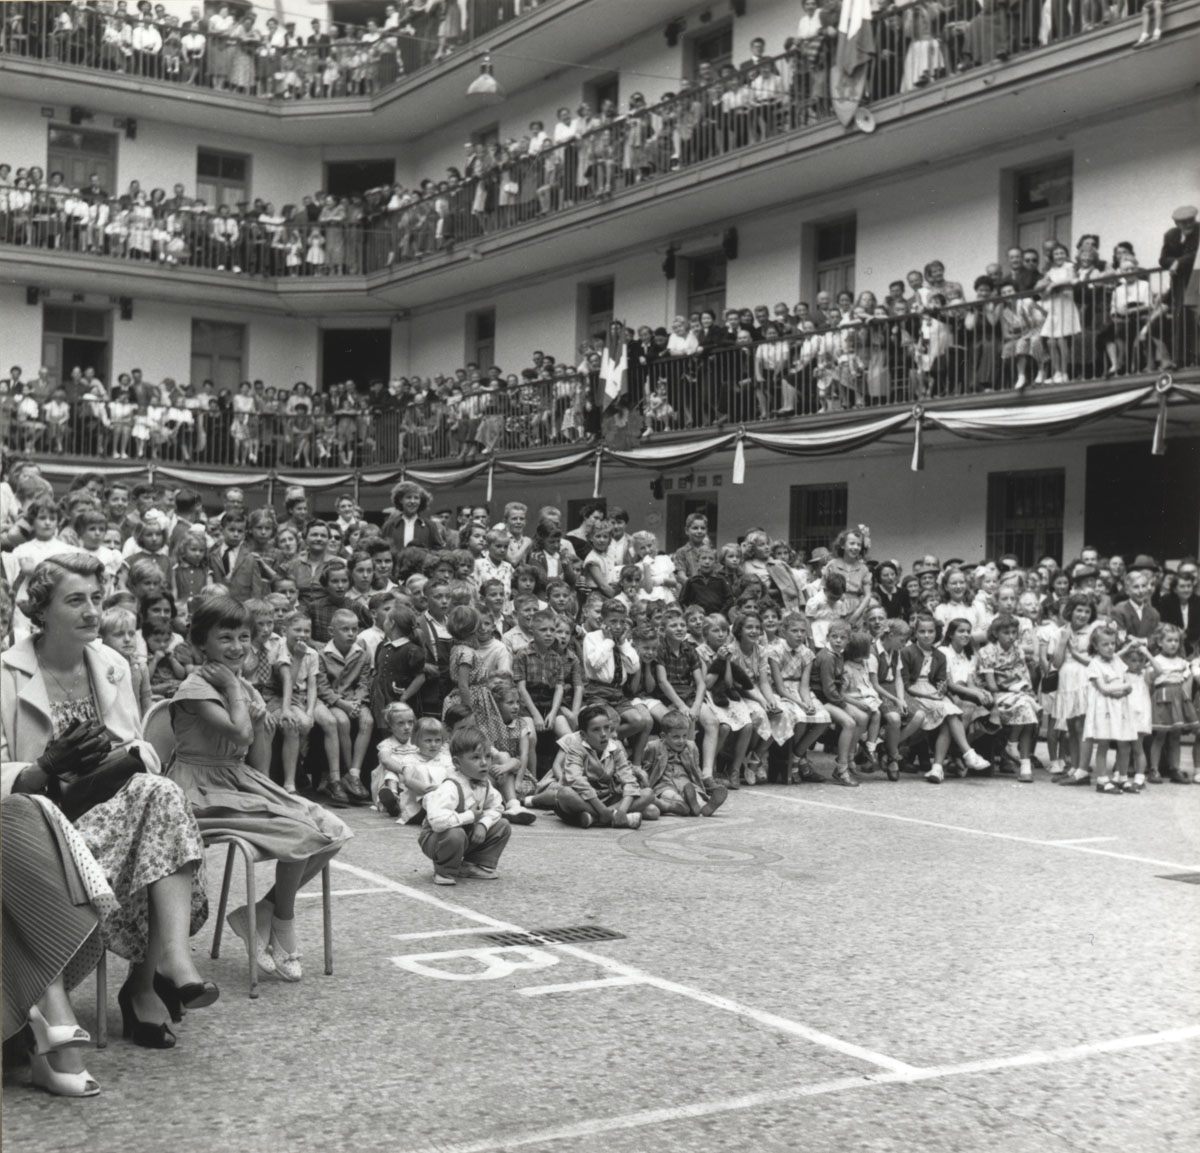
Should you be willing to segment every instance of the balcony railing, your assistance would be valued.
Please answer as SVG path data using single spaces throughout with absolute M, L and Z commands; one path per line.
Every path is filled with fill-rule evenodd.
M 0 244 L 56 249 L 66 252 L 272 277 L 339 277 L 386 271 L 587 203 L 603 203 L 630 190 L 832 119 L 834 36 L 828 27 L 819 36 L 792 44 L 787 53 L 765 60 L 755 69 L 687 87 L 655 106 L 636 105 L 620 116 L 611 107 L 570 125 L 571 138 L 537 150 L 536 143 L 480 147 L 465 167 L 465 175 L 417 190 L 372 189 L 312 218 L 303 207 L 287 204 L 274 213 L 252 209 L 220 219 L 209 205 L 189 199 L 140 205 L 132 198 L 26 183 L 0 190 Z M 875 19 L 876 47 L 865 94 L 867 102 L 921 89 L 972 67 L 1003 61 L 1046 44 L 1092 30 L 1079 21 L 1084 5 L 1051 7 L 1046 21 L 1039 3 L 990 4 L 973 19 L 923 28 L 910 7 L 903 15 L 887 8 Z
M 240 21 L 221 34 L 208 31 L 212 16 L 197 30 L 188 21 L 144 22 L 137 13 L 127 15 L 55 0 L 5 0 L 0 18 L 0 53 L 174 86 L 200 87 L 256 99 L 332 99 L 375 95 L 408 75 L 448 59 L 465 46 L 508 21 L 555 0 L 441 0 L 425 3 L 398 3 L 398 20 L 361 26 L 339 23 L 315 32 L 307 21 L 300 21 L 290 33 L 286 23 L 256 19 L 250 27 Z
M 864 319 L 774 339 L 718 344 L 693 355 L 632 356 L 619 394 L 594 370 L 507 385 L 501 380 L 466 394 L 456 386 L 408 385 L 393 399 L 312 397 L 315 412 L 288 413 L 286 393 L 271 400 L 244 390 L 236 400 L 226 389 L 215 399 L 188 387 L 141 385 L 137 396 L 76 380 L 59 389 L 36 384 L 0 395 L 0 438 L 12 451 L 91 458 L 333 471 L 401 463 L 468 461 L 526 450 L 600 442 L 619 448 L 725 425 L 780 426 L 798 417 L 875 415 L 889 409 L 990 395 L 1014 405 L 1054 391 L 1068 381 L 1100 383 L 1172 368 L 1195 368 L 1198 363 L 1195 310 L 1173 312 L 1142 279 L 1104 277 L 1087 282 L 1046 307 L 1031 293 L 930 309 L 921 314 Z M 1077 335 L 1051 337 L 1076 326 Z

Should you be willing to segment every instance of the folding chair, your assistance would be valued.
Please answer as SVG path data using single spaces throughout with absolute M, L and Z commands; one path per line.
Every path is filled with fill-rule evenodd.
M 250 940 L 254 940 L 257 934 L 256 913 L 256 889 L 254 867 L 257 863 L 274 859 L 256 848 L 244 839 L 232 834 L 204 835 L 205 848 L 220 844 L 228 846 L 211 953 L 213 959 L 219 958 L 228 899 L 236 856 L 239 852 L 244 862 Z M 175 739 L 169 711 L 170 701 L 153 704 L 143 721 L 143 738 L 155 748 L 165 769 L 174 755 Z M 333 975 L 333 963 L 331 885 L 331 873 L 328 863 L 321 874 L 323 913 L 324 960 L 324 975 Z M 249 951 L 249 998 L 258 998 L 258 966 L 254 949 Z

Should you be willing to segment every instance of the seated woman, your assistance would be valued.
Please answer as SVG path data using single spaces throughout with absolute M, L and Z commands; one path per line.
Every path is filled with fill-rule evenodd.
M 302 973 L 295 937 L 295 899 L 298 889 L 319 873 L 353 834 L 335 815 L 273 783 L 268 776 L 275 723 L 260 694 L 240 675 L 252 640 L 252 611 L 231 596 L 215 595 L 204 601 L 193 615 L 189 638 L 201 665 L 184 680 L 172 700 L 171 713 L 177 744 L 168 775 L 183 789 L 203 833 L 237 835 L 277 862 L 275 886 L 256 904 L 256 941 L 250 941 L 248 909 L 240 908 L 227 917 L 231 929 L 252 949 L 260 969 L 289 981 L 300 981 Z
M 215 983 L 203 980 L 193 964 L 188 940 L 208 918 L 201 835 L 180 789 L 159 774 L 159 759 L 143 740 L 128 662 L 119 653 L 96 644 L 103 597 L 103 564 L 90 554 L 66 553 L 42 560 L 27 583 L 27 613 L 37 632 L 0 655 L 0 795 L 43 792 L 64 774 L 87 772 L 130 755 L 138 757 L 147 771 L 134 773 L 113 797 L 85 811 L 74 823 L 121 906 L 101 925 L 105 947 L 132 962 L 119 996 L 125 1035 L 144 1048 L 172 1048 L 177 1040 L 166 1019 L 180 1020 L 183 1008 L 210 1006 L 220 994 Z
M 25 1028 L 34 1043 L 21 1045 L 30 1052 L 33 1084 L 59 1096 L 96 1096 L 101 1088 L 85 1068 L 81 1048 L 91 1042 L 88 1034 L 77 1023 L 68 994 L 92 972 L 103 953 L 99 916 L 115 912 L 116 899 L 80 836 L 58 809 L 44 799 L 12 794 L 0 804 L 0 843 L 3 849 L 2 893 L 3 919 L 3 1041 L 26 1043 Z

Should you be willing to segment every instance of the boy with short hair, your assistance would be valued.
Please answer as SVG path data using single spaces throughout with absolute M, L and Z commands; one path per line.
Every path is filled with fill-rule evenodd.
M 330 639 L 319 652 L 321 665 L 318 677 L 318 697 L 334 716 L 337 727 L 341 757 L 348 767 L 340 783 L 353 802 L 366 804 L 370 794 L 361 779 L 361 769 L 371 743 L 374 722 L 369 703 L 372 685 L 372 669 L 366 660 L 365 650 L 356 640 L 360 624 L 357 613 L 347 608 L 335 610 L 329 620 Z M 351 746 L 351 729 L 357 729 Z
M 672 708 L 660 720 L 662 736 L 650 742 L 645 753 L 644 768 L 655 797 L 655 803 L 664 814 L 711 817 L 727 798 L 727 788 L 710 780 L 706 789 L 699 765 L 699 755 L 695 744 L 690 738 L 691 723 L 687 714 Z
M 514 618 L 512 626 L 503 634 L 502 639 L 514 657 L 531 644 L 533 639 L 532 622 L 539 609 L 538 597 L 528 593 L 519 593 L 513 598 L 514 610 Z
M 624 606 L 616 601 L 607 601 L 600 605 L 598 627 L 586 632 L 583 639 L 582 656 L 583 697 L 589 704 L 598 703 L 613 707 L 620 717 L 620 726 L 616 734 L 619 739 L 630 741 L 633 764 L 640 769 L 644 749 L 654 723 L 649 711 L 632 700 L 636 690 L 647 691 L 641 684 L 641 661 L 629 638 L 627 615 Z
M 563 822 L 585 828 L 597 825 L 621 828 L 638 828 L 643 820 L 656 820 L 660 814 L 651 789 L 639 785 L 622 744 L 614 737 L 615 727 L 605 704 L 587 705 L 580 713 L 579 730 L 560 739 L 559 744 L 564 754 L 562 777 L 555 800 L 555 809 Z
M 691 717 L 704 733 L 702 748 L 702 775 L 706 778 L 713 777 L 719 739 L 720 721 L 706 702 L 707 692 L 704 667 L 694 646 L 688 641 L 683 611 L 677 606 L 671 606 L 664 613 L 663 637 L 654 666 L 655 685 L 652 692 L 657 701 L 650 708 L 651 715 L 660 722 L 671 708 Z
M 368 668 L 373 668 L 378 647 L 386 638 L 385 624 L 387 615 L 394 602 L 395 597 L 393 592 L 375 592 L 367 598 L 367 606 L 373 624 L 357 633 L 356 642 L 363 650 Z
M 455 731 L 450 742 L 451 771 L 446 779 L 424 796 L 425 819 L 419 839 L 420 848 L 434 863 L 434 884 L 455 885 L 460 877 L 487 880 L 496 879 L 498 861 L 511 834 L 511 826 L 503 817 L 503 803 L 499 793 L 488 779 L 489 745 L 485 734 L 475 727 L 464 725 Z
M 724 614 L 734 598 L 733 591 L 725 577 L 716 571 L 717 555 L 714 549 L 705 545 L 696 550 L 697 572 L 685 581 L 680 597 L 680 604 L 686 608 L 693 605 L 699 605 L 707 615 L 719 613 Z
M 568 733 L 578 713 L 583 690 L 578 664 L 558 649 L 556 640 L 557 618 L 550 610 L 534 613 L 531 624 L 533 641 L 514 656 L 513 673 L 519 698 L 526 714 L 532 721 L 536 732 L 551 732 L 561 737 Z M 570 706 L 564 707 L 564 698 L 570 681 L 571 695 Z

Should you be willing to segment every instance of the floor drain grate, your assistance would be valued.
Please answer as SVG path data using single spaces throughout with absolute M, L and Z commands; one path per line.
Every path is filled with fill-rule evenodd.
M 1158 879 L 1163 879 L 1198 885 L 1200 885 L 1200 873 L 1182 873 L 1184 874 L 1160 875 Z
M 507 946 L 551 944 L 556 943 L 584 943 L 609 940 L 626 939 L 624 934 L 599 926 L 571 926 L 569 927 L 535 930 L 528 932 L 499 932 L 478 934 L 480 938 L 494 944 Z

